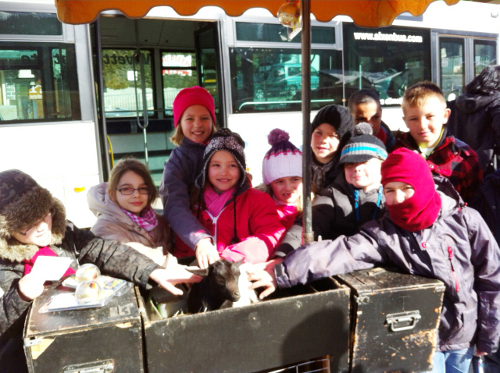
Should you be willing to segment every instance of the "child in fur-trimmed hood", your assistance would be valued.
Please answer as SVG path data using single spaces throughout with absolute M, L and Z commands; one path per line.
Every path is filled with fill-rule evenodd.
M 0 314 L 0 365 L 3 371 L 12 366 L 11 362 L 2 363 L 2 356 L 12 359 L 14 355 L 10 353 L 13 346 L 22 347 L 14 341 L 20 341 L 23 321 L 27 310 L 33 300 L 42 294 L 44 287 L 43 280 L 39 279 L 30 272 L 38 256 L 48 256 L 69 257 L 75 259 L 65 275 L 73 274 L 80 264 L 94 263 L 107 275 L 123 278 L 145 288 L 150 279 L 175 294 L 183 293 L 173 285 L 178 282 L 192 282 L 200 279 L 180 267 L 168 272 L 157 264 L 130 247 L 117 242 L 104 240 L 87 231 L 78 229 L 66 219 L 64 207 L 60 201 L 53 197 L 49 191 L 39 186 L 33 178 L 19 170 L 0 171 L 0 299 L 1 303 Z M 23 370 L 18 367 L 14 371 L 18 372 Z

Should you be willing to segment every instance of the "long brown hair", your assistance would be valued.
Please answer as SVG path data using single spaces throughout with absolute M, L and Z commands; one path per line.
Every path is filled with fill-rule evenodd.
M 132 157 L 127 157 L 120 160 L 111 171 L 108 182 L 107 191 L 110 196 L 114 199 L 116 199 L 116 189 L 121 178 L 127 171 L 131 171 L 135 173 L 143 179 L 149 191 L 148 198 L 148 205 L 151 206 L 158 196 L 158 192 L 149 172 L 149 171 L 144 163 L 137 159 Z

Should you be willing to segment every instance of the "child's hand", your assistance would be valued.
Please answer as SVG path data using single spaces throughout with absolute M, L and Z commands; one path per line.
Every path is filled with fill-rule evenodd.
M 198 266 L 202 269 L 208 268 L 209 265 L 221 259 L 216 247 L 212 244 L 210 239 L 201 239 L 196 246 L 196 255 Z
M 149 278 L 156 282 L 159 285 L 171 293 L 175 295 L 181 295 L 184 293 L 180 289 L 173 286 L 178 283 L 189 283 L 200 282 L 202 278 L 199 276 L 187 271 L 184 266 L 177 265 L 179 266 L 167 269 L 161 268 L 155 270 L 150 274 Z
M 258 264 L 253 266 L 253 272 L 248 275 L 248 280 L 254 283 L 248 289 L 254 290 L 263 286 L 265 289 L 259 296 L 260 299 L 263 299 L 272 293 L 277 289 L 277 285 L 275 276 L 274 271 L 274 266 L 279 263 L 283 261 L 282 259 L 274 259 L 264 263 Z
M 33 300 L 40 296 L 43 292 L 44 288 L 44 281 L 40 279 L 32 274 L 27 274 L 26 276 L 22 277 L 18 284 L 21 295 L 28 300 Z

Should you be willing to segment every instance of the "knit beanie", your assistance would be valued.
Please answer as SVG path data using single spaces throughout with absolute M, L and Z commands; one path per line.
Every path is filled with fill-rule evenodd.
M 201 190 L 205 185 L 208 173 L 208 165 L 212 156 L 218 151 L 225 151 L 231 154 L 235 159 L 240 170 L 240 182 L 237 188 L 244 185 L 246 178 L 246 164 L 244 152 L 245 144 L 240 135 L 226 128 L 222 128 L 215 132 L 205 149 L 202 163 L 203 167 L 195 182 L 196 187 Z
M 178 93 L 173 102 L 173 106 L 174 126 L 177 127 L 180 122 L 182 115 L 187 108 L 193 105 L 201 105 L 205 107 L 209 112 L 212 118 L 214 126 L 216 122 L 215 115 L 215 106 L 213 97 L 210 94 L 205 88 L 198 86 L 183 89 Z
M 278 179 L 285 177 L 291 177 L 295 176 L 302 177 L 302 152 L 290 142 L 288 133 L 280 129 L 273 129 L 268 136 L 268 142 L 272 147 L 266 154 L 263 160 L 262 169 L 264 184 L 268 185 Z
M 54 198 L 48 190 L 39 186 L 37 182 L 24 172 L 17 170 L 0 171 L 0 258 L 16 261 L 28 260 L 40 249 L 35 245 L 23 244 L 19 242 L 12 237 L 14 233 L 19 232 L 35 224 L 44 218 L 49 211 L 53 211 L 52 222 L 52 235 L 51 244 L 60 244 L 65 234 L 66 224 L 65 211 L 61 202 Z
M 399 148 L 390 154 L 382 164 L 381 170 L 382 178 L 381 182 L 384 187 L 387 183 L 395 181 L 402 182 L 411 185 L 414 189 L 414 195 L 403 202 L 398 204 L 386 205 L 392 220 L 398 226 L 411 232 L 415 232 L 427 228 L 432 225 L 437 218 L 441 207 L 441 198 L 435 189 L 435 185 L 428 165 L 422 156 L 406 148 Z
M 329 124 L 334 127 L 339 139 L 341 139 L 347 134 L 349 134 L 349 139 L 352 135 L 354 130 L 354 123 L 351 115 L 348 109 L 342 106 L 333 104 L 326 106 L 319 110 L 311 124 L 311 133 L 320 125 L 324 123 Z
M 363 163 L 373 158 L 377 158 L 384 161 L 387 157 L 386 147 L 381 140 L 372 135 L 373 131 L 371 126 L 367 123 L 360 123 L 354 127 L 356 136 L 350 139 L 341 151 L 339 164 L 348 163 Z

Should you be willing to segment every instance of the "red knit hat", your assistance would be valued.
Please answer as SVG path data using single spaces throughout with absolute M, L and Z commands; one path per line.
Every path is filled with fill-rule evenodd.
M 406 148 L 399 148 L 390 154 L 382 164 L 381 170 L 382 178 L 381 182 L 384 187 L 387 183 L 396 181 L 405 183 L 411 185 L 415 191 L 413 196 L 401 203 L 393 205 L 386 205 L 392 220 L 398 226 L 411 232 L 415 232 L 426 228 L 433 224 L 439 213 L 441 206 L 441 198 L 435 189 L 435 185 L 428 165 L 422 156 Z
M 173 106 L 174 126 L 177 127 L 182 117 L 182 115 L 187 108 L 193 105 L 201 105 L 205 107 L 209 112 L 212 118 L 214 126 L 216 122 L 215 115 L 215 110 L 214 99 L 206 89 L 202 87 L 198 86 L 183 89 L 178 93 L 173 102 Z

